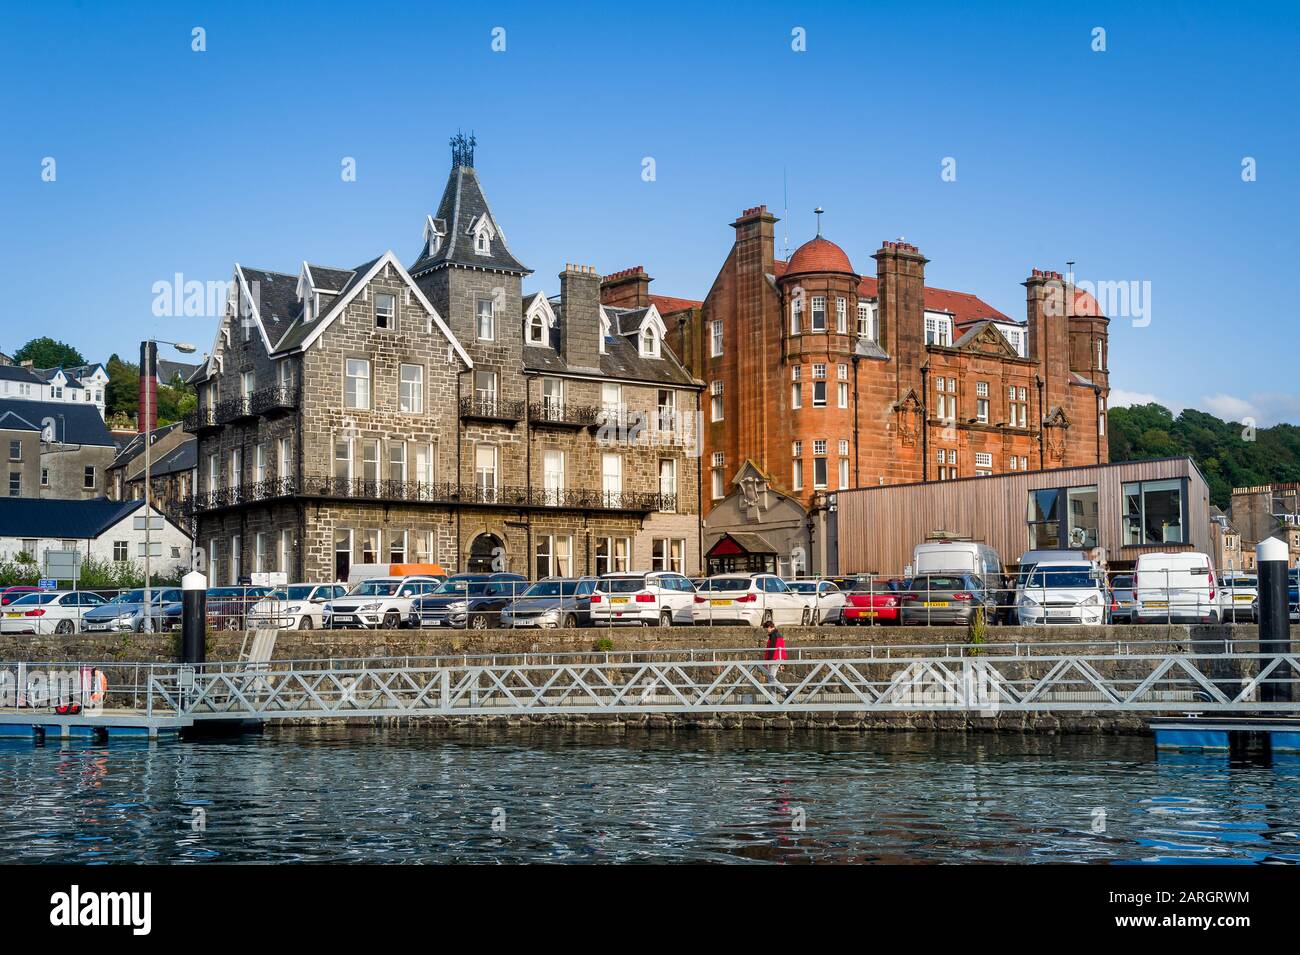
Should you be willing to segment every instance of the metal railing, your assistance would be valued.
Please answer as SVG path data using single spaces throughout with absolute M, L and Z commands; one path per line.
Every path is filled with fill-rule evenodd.
M 472 396 L 465 396 L 459 399 L 459 413 L 462 418 L 478 418 L 487 420 L 517 422 L 523 419 L 527 410 L 525 401 L 521 400 L 496 397 Z
M 198 719 L 266 719 L 573 714 L 717 713 L 758 711 L 891 713 L 955 711 L 991 716 L 1003 712 L 1256 713 L 1262 710 L 1300 712 L 1300 703 L 1291 701 L 1300 660 L 1293 654 L 1223 653 L 1110 653 L 1102 651 L 1024 655 L 870 655 L 859 652 L 773 661 L 751 650 L 667 652 L 652 658 L 622 659 L 616 654 L 544 655 L 492 660 L 451 657 L 418 661 L 402 658 L 355 661 L 275 661 L 254 666 L 202 665 L 189 669 L 156 665 L 148 671 L 148 711 L 172 712 Z

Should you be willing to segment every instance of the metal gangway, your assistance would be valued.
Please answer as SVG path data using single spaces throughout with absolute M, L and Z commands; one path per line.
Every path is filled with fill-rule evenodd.
M 1209 641 L 1171 650 L 1169 644 L 1038 644 L 824 647 L 793 650 L 778 669 L 756 649 L 549 653 L 512 655 L 272 661 L 253 670 L 231 663 L 150 666 L 142 702 L 147 713 L 179 715 L 196 721 L 226 719 L 255 720 L 580 715 L 845 713 L 853 714 L 961 711 L 973 714 L 1091 712 L 1150 714 L 1300 712 L 1296 689 L 1300 655 L 1250 652 L 1229 641 Z

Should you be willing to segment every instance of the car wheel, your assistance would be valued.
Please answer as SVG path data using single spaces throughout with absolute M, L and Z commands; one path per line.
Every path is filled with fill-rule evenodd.
M 311 617 L 305 614 L 300 620 L 298 626 L 298 630 L 312 630 L 314 625 Z
M 231 631 L 240 629 L 240 624 L 238 619 L 233 616 L 227 616 L 224 620 L 223 625 L 223 629 Z
M 75 626 L 73 621 L 69 619 L 60 620 L 55 629 L 55 633 L 60 634 L 69 634 L 75 632 Z
M 812 615 L 810 609 L 804 608 L 801 614 L 800 625 L 803 626 L 809 626 L 812 621 Z
M 476 630 L 484 630 L 489 629 L 489 623 L 488 616 L 483 613 L 473 613 L 469 619 L 469 627 Z
M 574 613 L 569 613 L 564 616 L 562 623 L 563 627 L 570 629 L 574 629 L 579 627 L 579 622 L 577 617 Z
M 773 615 L 771 610 L 765 610 L 761 619 L 760 626 L 765 626 L 773 621 Z
M 389 611 L 384 614 L 383 621 L 384 628 L 390 630 L 396 630 L 401 628 L 401 615 L 396 611 Z
M 672 612 L 668 610 L 663 610 L 659 616 L 659 627 L 669 627 L 673 626 L 673 617 Z

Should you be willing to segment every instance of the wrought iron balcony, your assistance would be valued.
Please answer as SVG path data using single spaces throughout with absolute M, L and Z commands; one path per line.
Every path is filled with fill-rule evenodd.
M 183 419 L 183 430 L 188 433 L 200 433 L 204 431 L 215 429 L 219 427 L 214 408 L 210 406 L 202 406 L 185 415 Z
M 514 425 L 523 419 L 527 409 L 525 401 L 490 397 L 475 396 L 461 397 L 459 404 L 459 411 L 462 419 L 467 419 Z
M 277 384 L 254 392 L 251 397 L 251 409 L 254 414 L 269 416 L 290 411 L 297 408 L 299 398 L 297 389 L 289 385 Z
M 220 401 L 216 405 L 216 419 L 219 424 L 224 424 L 255 417 L 252 396 L 239 396 Z
M 601 409 L 593 406 L 581 406 L 551 401 L 531 402 L 528 407 L 529 423 L 537 427 L 567 428 L 575 430 L 598 424 Z
M 609 492 L 587 489 L 555 489 L 442 482 L 436 483 L 324 476 L 313 476 L 306 479 L 300 489 L 290 478 L 251 482 L 194 495 L 186 499 L 186 512 L 192 514 L 292 496 L 312 498 L 390 503 L 430 503 L 448 505 L 477 505 L 512 509 L 549 510 L 589 510 L 643 514 L 655 511 L 674 511 L 677 504 L 677 496 L 648 492 Z

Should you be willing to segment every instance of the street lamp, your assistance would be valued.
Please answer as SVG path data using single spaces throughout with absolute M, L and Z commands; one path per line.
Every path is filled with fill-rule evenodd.
M 142 626 L 144 632 L 152 632 L 151 593 L 152 520 L 151 475 L 152 414 L 155 409 L 151 409 L 149 399 L 155 392 L 153 386 L 147 385 L 142 389 L 140 415 L 144 445 L 145 552 L 144 556 L 145 574 L 144 599 Z M 141 383 L 155 376 L 155 359 L 158 344 L 170 345 L 183 354 L 192 354 L 197 350 L 194 345 L 150 338 L 142 341 Z

